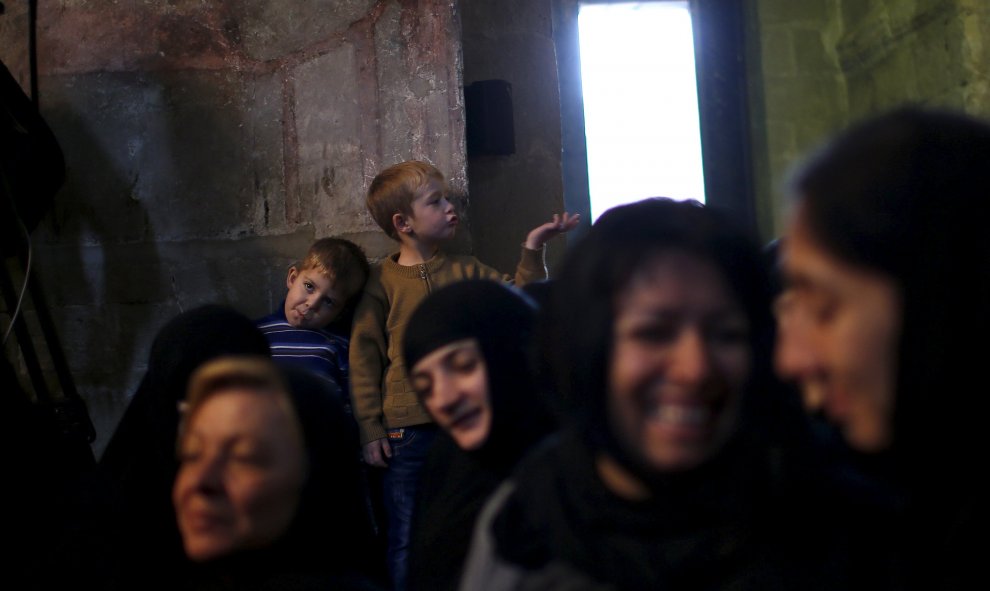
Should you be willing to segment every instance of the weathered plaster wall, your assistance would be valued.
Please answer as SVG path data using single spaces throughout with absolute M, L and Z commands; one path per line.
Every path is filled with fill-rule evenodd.
M 516 153 L 505 156 L 475 156 L 468 159 L 469 193 L 469 211 L 473 220 L 483 220 L 471 226 L 475 254 L 482 260 L 506 272 L 513 272 L 519 257 L 519 247 L 528 231 L 563 210 L 563 189 L 561 179 L 561 130 L 556 58 L 552 30 L 551 0 L 509 0 L 498 2 L 483 0 L 461 0 L 465 85 L 479 80 L 502 79 L 512 84 L 512 95 Z M 547 257 L 551 271 L 565 252 L 565 237 L 557 237 L 549 243 Z
M 775 236 L 781 226 L 783 206 L 778 187 L 789 168 L 823 138 L 843 126 L 848 117 L 847 92 L 834 47 L 841 34 L 839 0 L 810 0 L 799 2 L 787 0 L 756 0 L 755 54 L 750 61 L 750 74 L 754 116 L 751 120 L 760 229 L 765 238 Z
M 209 301 L 230 302 L 254 317 L 274 306 L 282 296 L 284 267 L 316 236 L 342 235 L 361 243 L 374 258 L 394 248 L 373 223 L 363 207 L 364 188 L 379 168 L 406 158 L 428 158 L 448 175 L 454 192 L 468 195 L 474 242 L 462 235 L 454 249 L 468 250 L 505 271 L 512 271 L 524 232 L 561 208 L 559 103 L 549 1 L 494 3 L 478 0 L 313 0 L 291 3 L 262 0 L 174 1 L 44 0 L 38 4 L 42 111 L 65 149 L 70 176 L 48 218 L 35 233 L 36 261 L 76 378 L 96 420 L 101 449 L 145 365 L 150 338 L 162 323 L 179 311 Z M 782 208 L 778 187 L 788 169 L 823 138 L 857 118 L 908 101 L 950 106 L 990 117 L 990 3 L 973 0 L 750 0 L 754 151 L 761 229 L 767 238 L 779 233 Z M 462 83 L 497 77 L 513 83 L 517 154 L 464 159 Z M 8 2 L 0 21 L 0 60 L 27 86 L 27 3 Z M 552 262 L 564 252 L 562 238 L 551 245 Z M 464 25 L 464 80 L 461 75 L 461 21 Z
M 858 119 L 907 103 L 953 108 L 984 117 L 990 116 L 990 3 L 979 0 L 754 0 L 751 29 L 760 41 L 753 45 L 752 74 L 754 109 L 752 129 L 764 234 L 768 237 L 778 234 L 782 226 L 783 203 L 778 187 L 789 169 L 805 154 L 832 133 Z
M 269 312 L 284 295 L 284 270 L 317 236 L 338 235 L 357 241 L 375 258 L 394 248 L 365 211 L 364 192 L 373 175 L 384 166 L 409 158 L 429 159 L 448 175 L 455 192 L 466 189 L 459 14 L 454 0 L 311 0 L 290 3 L 271 0 L 126 0 L 44 0 L 39 3 L 38 40 L 42 113 L 59 139 L 67 158 L 68 180 L 50 214 L 34 235 L 36 269 L 42 278 L 78 387 L 87 401 L 99 434 L 95 449 L 101 450 L 145 366 L 151 337 L 169 317 L 204 302 L 226 302 L 255 317 Z M 27 3 L 7 2 L 7 14 L 0 17 L 0 57 L 27 88 Z
M 847 82 L 850 116 L 856 118 L 893 107 L 906 101 L 963 110 L 976 115 L 990 117 L 990 3 L 980 0 L 915 0 L 859 2 L 842 0 L 843 33 L 835 50 Z

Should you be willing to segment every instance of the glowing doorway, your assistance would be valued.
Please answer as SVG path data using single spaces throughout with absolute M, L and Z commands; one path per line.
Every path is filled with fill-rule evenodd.
M 592 221 L 610 207 L 652 196 L 705 200 L 692 23 L 687 1 L 658 0 L 650 2 L 609 3 L 580 3 L 578 20 Z

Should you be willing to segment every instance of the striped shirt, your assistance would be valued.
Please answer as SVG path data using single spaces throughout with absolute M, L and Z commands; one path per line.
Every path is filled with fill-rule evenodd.
M 344 402 L 348 402 L 349 370 L 348 359 L 349 339 L 322 329 L 311 329 L 295 328 L 288 323 L 284 313 L 284 307 L 280 306 L 277 311 L 257 321 L 257 326 L 268 340 L 273 358 L 276 363 L 284 366 L 303 367 L 332 382 L 340 389 L 340 394 Z

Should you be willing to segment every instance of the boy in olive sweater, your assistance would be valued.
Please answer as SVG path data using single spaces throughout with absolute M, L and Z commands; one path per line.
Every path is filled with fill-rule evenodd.
M 388 564 L 395 591 L 405 590 L 405 561 L 417 477 L 436 430 L 409 383 L 401 352 L 403 331 L 414 309 L 432 291 L 457 280 L 474 279 L 512 280 L 472 256 L 444 254 L 439 245 L 453 237 L 459 219 L 446 195 L 447 188 L 443 175 L 430 164 L 410 160 L 390 167 L 375 176 L 367 194 L 367 205 L 375 221 L 392 238 L 399 242 L 399 251 L 373 267 L 355 314 L 350 352 L 352 408 L 359 427 L 364 459 L 369 465 L 387 468 L 383 480 L 388 529 Z M 580 218 L 564 213 L 528 232 L 514 280 L 517 286 L 547 277 L 542 251 L 547 240 L 576 226 Z

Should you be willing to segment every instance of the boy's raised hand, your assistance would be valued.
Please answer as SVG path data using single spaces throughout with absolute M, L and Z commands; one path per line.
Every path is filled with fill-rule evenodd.
M 525 247 L 532 250 L 540 250 L 545 244 L 545 243 L 555 236 L 569 231 L 576 227 L 580 220 L 580 214 L 569 214 L 565 212 L 562 214 L 554 214 L 552 220 L 533 229 L 529 233 L 524 244 Z

